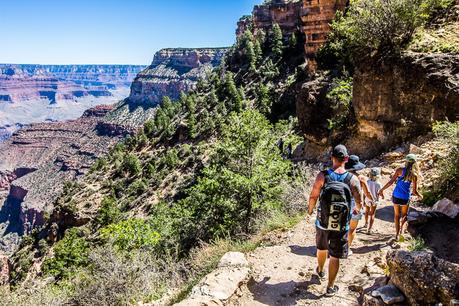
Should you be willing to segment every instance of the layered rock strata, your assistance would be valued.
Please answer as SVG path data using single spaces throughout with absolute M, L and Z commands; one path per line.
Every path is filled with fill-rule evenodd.
M 148 106 L 157 106 L 165 95 L 174 100 L 178 99 L 182 91 L 186 92 L 194 89 L 198 80 L 203 77 L 219 64 L 227 50 L 226 48 L 209 48 L 193 49 L 180 48 L 176 49 L 162 49 L 155 54 L 151 65 L 139 73 L 132 83 L 130 95 L 128 99 L 129 104 Z
M 315 59 L 317 53 L 320 47 L 326 42 L 328 34 L 331 29 L 330 25 L 338 10 L 344 11 L 349 0 L 303 0 L 303 5 L 301 14 L 301 18 L 303 26 L 302 29 L 306 38 L 305 43 L 305 54 L 308 61 L 308 66 L 310 70 L 315 70 L 317 65 Z
M 96 158 L 107 152 L 108 148 L 119 140 L 122 135 L 117 136 L 100 134 L 96 128 L 111 107 L 107 106 L 99 106 L 86 112 L 84 116 L 75 120 L 63 122 L 33 124 L 17 132 L 8 140 L 0 145 L 0 170 L 3 174 L 0 178 L 1 187 L 9 193 L 0 206 L 0 247 L 5 252 L 10 252 L 14 247 L 10 245 L 3 245 L 1 242 L 9 239 L 5 235 L 29 233 L 33 228 L 43 225 L 45 212 L 50 212 L 55 198 L 62 190 L 65 181 L 73 180 L 86 173 Z M 2 223 L 9 226 L 2 226 Z
M 52 103 L 62 100 L 71 100 L 87 96 L 99 97 L 110 96 L 113 94 L 110 92 L 118 87 L 128 87 L 136 75 L 145 66 L 123 65 L 33 65 L 11 64 L 0 64 L 0 102 L 6 102 L 15 103 L 27 100 L 47 99 Z

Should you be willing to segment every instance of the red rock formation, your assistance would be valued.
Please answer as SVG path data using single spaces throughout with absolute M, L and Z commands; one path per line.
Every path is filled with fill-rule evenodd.
M 334 18 L 338 10 L 344 10 L 347 4 L 348 0 L 303 0 L 303 7 L 301 17 L 303 24 L 303 31 L 306 37 L 305 46 L 305 54 L 308 61 L 308 66 L 310 70 L 315 70 L 317 65 L 315 59 L 316 54 L 320 47 L 326 42 L 328 34 L 330 31 L 330 24 Z
M 298 0 L 274 0 L 269 3 L 255 6 L 252 13 L 255 32 L 261 28 L 266 32 L 270 30 L 275 22 L 281 27 L 284 36 L 289 36 L 293 33 L 300 30 L 302 25 L 300 16 L 302 8 L 302 2 Z
M 24 100 L 47 99 L 51 102 L 55 102 L 61 100 L 70 100 L 87 96 L 99 97 L 112 95 L 110 91 L 118 86 L 129 86 L 131 82 L 139 71 L 144 68 L 143 66 L 103 65 L 40 65 L 0 64 L 0 102 L 20 102 Z

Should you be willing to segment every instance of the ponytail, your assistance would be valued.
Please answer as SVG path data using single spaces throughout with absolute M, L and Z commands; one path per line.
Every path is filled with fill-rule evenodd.
M 419 180 L 420 176 L 421 176 L 417 161 L 413 161 L 415 162 L 406 162 L 405 169 L 405 173 L 402 180 L 412 182 L 415 180 Z

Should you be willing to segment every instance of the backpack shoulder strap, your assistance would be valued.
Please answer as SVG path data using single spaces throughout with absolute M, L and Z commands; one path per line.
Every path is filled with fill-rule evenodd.
M 323 170 L 321 171 L 324 176 L 324 180 L 325 184 L 329 183 L 330 181 L 330 176 L 328 168 L 327 170 Z
M 350 188 L 351 186 L 351 181 L 354 176 L 352 173 L 348 172 L 343 182 L 349 186 Z

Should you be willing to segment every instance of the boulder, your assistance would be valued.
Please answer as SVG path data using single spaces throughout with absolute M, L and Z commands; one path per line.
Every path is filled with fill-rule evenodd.
M 398 288 L 392 285 L 388 285 L 381 287 L 373 291 L 371 295 L 374 297 L 380 297 L 385 304 L 389 304 L 389 305 L 402 302 L 406 299 L 405 298 Z
M 459 265 L 439 258 L 430 253 L 423 251 L 416 252 L 400 251 L 390 251 L 387 255 L 386 259 L 389 267 L 391 280 L 390 283 L 396 286 L 405 296 L 410 305 L 421 305 L 442 303 L 444 305 L 450 305 L 451 301 L 458 298 L 459 290 Z
M 432 207 L 432 211 L 434 211 L 442 213 L 453 219 L 459 214 L 459 205 L 455 204 L 450 200 L 446 198 L 440 200 Z
M 250 271 L 248 262 L 246 259 L 244 254 L 239 252 L 227 252 L 221 259 L 218 265 L 218 268 L 203 278 L 193 289 L 189 297 L 176 305 L 177 306 L 202 305 L 223 305 L 225 301 L 229 299 L 237 290 L 242 283 L 247 279 Z

